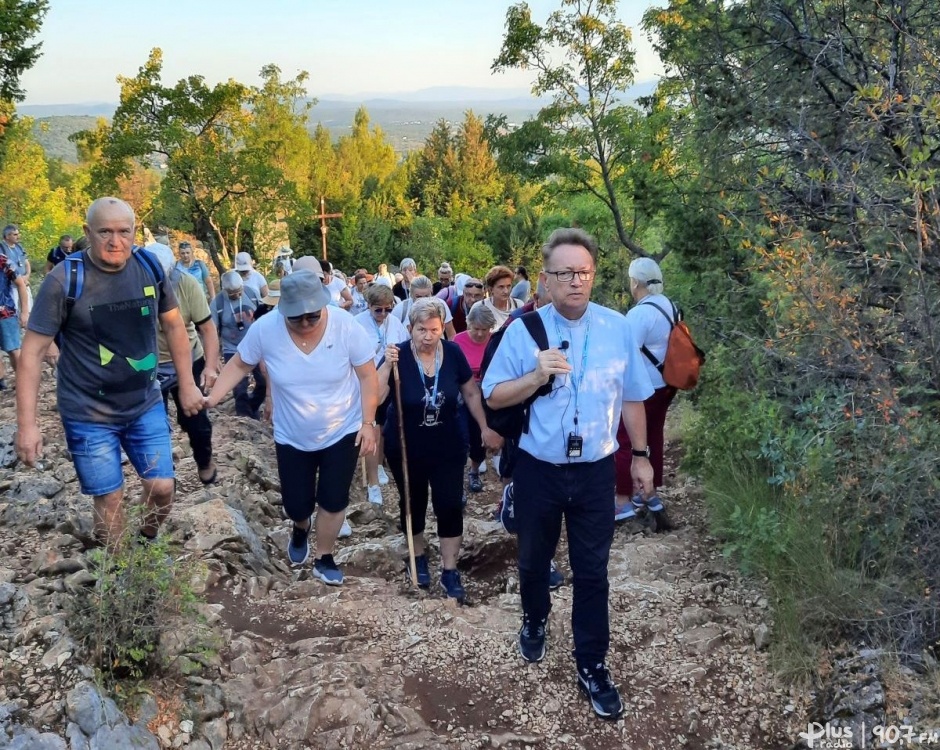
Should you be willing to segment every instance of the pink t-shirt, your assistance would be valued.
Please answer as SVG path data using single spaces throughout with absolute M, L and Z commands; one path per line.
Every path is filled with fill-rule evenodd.
M 489 340 L 481 344 L 475 343 L 470 337 L 468 332 L 465 331 L 455 336 L 454 341 L 460 348 L 463 352 L 471 368 L 475 382 L 479 383 L 480 379 L 480 369 L 486 346 Z

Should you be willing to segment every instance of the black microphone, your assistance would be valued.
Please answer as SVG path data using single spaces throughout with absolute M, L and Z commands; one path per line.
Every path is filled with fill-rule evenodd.
M 564 340 L 560 342 L 559 346 L 559 350 L 564 351 L 568 349 L 570 345 L 570 341 Z

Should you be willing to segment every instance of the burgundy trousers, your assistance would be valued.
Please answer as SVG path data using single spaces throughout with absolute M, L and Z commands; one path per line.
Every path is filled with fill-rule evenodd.
M 668 408 L 676 394 L 677 389 L 668 385 L 656 390 L 644 403 L 647 425 L 647 438 L 650 451 L 650 459 L 654 472 L 654 487 L 659 488 L 663 482 L 664 438 L 664 425 Z M 632 447 L 625 428 L 621 419 L 618 429 L 617 439 L 619 447 L 615 455 L 616 481 L 616 495 L 633 497 L 633 484 L 631 475 L 632 455 Z

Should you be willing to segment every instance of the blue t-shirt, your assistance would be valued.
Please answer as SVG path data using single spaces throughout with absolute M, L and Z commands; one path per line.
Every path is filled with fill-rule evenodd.
M 436 397 L 434 391 L 434 376 L 426 376 L 415 358 L 410 342 L 399 344 L 400 353 L 398 366 L 401 383 L 401 393 L 406 441 L 409 454 L 442 459 L 457 458 L 467 454 L 469 442 L 465 422 L 459 417 L 458 402 L 461 386 L 472 378 L 471 368 L 459 346 L 450 341 L 442 341 L 443 352 L 438 375 Z M 390 403 L 383 432 L 387 453 L 400 454 L 398 419 L 394 398 L 394 383 L 390 374 Z
M 4 241 L 2 251 L 17 270 L 18 275 L 25 276 L 27 272 L 27 256 L 25 251 L 19 243 L 11 246 L 7 245 Z
M 200 283 L 204 293 L 208 292 L 207 282 L 209 277 L 209 271 L 207 265 L 199 259 L 195 259 L 190 267 L 186 267 L 181 261 L 177 262 L 175 267 L 181 271 L 187 272 L 195 278 Z
M 0 252 L 0 318 L 14 317 L 16 313 L 15 298 L 15 281 L 20 275 L 12 261 L 8 259 L 6 255 Z

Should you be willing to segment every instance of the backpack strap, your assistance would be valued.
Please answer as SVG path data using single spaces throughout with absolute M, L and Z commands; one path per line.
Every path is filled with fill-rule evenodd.
M 525 325 L 526 329 L 537 345 L 540 351 L 546 351 L 549 347 L 548 336 L 541 316 L 535 309 L 519 317 L 520 321 Z M 551 375 L 547 383 L 535 391 L 524 403 L 523 433 L 529 433 L 531 406 L 537 398 L 551 393 L 555 375 Z
M 672 319 L 664 309 L 651 300 L 639 303 L 653 306 L 657 310 L 665 317 L 670 326 L 670 333 L 675 326 L 675 322 L 681 319 L 679 312 L 675 305 L 672 302 L 673 314 Z M 654 367 L 662 374 L 664 367 L 664 362 L 659 361 L 644 344 L 641 346 L 640 350 L 649 360 Z

